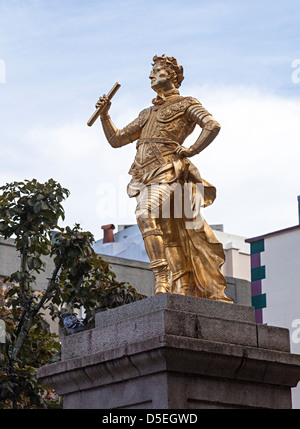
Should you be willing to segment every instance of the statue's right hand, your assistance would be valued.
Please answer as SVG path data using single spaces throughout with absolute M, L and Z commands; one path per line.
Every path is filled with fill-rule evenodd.
M 103 97 L 100 97 L 95 106 L 97 108 L 95 109 L 102 108 L 101 115 L 101 116 L 107 114 L 107 113 L 111 106 L 111 103 L 107 96 L 107 95 L 104 94 Z

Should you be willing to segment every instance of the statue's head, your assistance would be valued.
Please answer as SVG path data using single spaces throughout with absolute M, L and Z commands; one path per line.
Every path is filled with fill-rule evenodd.
M 158 56 L 154 56 L 152 65 L 153 67 L 150 76 L 151 81 L 151 85 L 154 90 L 159 90 L 158 85 L 163 85 L 165 80 L 165 86 L 172 86 L 178 89 L 180 86 L 184 78 L 183 73 L 183 67 L 177 64 L 177 60 L 173 57 L 167 57 L 165 54 L 160 57 Z M 164 88 L 164 90 L 170 89 L 172 88 Z

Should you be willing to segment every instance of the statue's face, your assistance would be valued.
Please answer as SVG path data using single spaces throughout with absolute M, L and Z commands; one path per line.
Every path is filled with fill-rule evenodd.
M 163 92 L 174 88 L 175 87 L 173 83 L 170 79 L 169 74 L 165 67 L 163 63 L 159 62 L 155 63 L 153 67 L 149 77 L 151 81 L 151 87 L 154 91 L 159 92 Z

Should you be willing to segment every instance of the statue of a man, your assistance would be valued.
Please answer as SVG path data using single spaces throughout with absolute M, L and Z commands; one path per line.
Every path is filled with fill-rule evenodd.
M 128 186 L 128 196 L 137 198 L 136 218 L 144 240 L 145 246 L 155 278 L 155 295 L 167 292 L 189 295 L 228 302 L 233 302 L 225 295 L 226 281 L 220 269 L 225 259 L 222 245 L 199 212 L 199 188 L 204 190 L 202 205 L 210 205 L 215 199 L 216 189 L 201 178 L 199 171 L 191 162 L 189 158 L 199 153 L 212 142 L 220 130 L 220 126 L 196 98 L 180 96 L 178 89 L 183 79 L 183 69 L 174 57 L 154 56 L 150 75 L 151 87 L 157 94 L 152 106 L 143 110 L 135 120 L 120 131 L 114 125 L 108 113 L 111 103 L 105 95 L 99 98 L 95 108 L 102 107 L 101 121 L 106 138 L 112 147 L 118 148 L 136 141 L 137 152 L 129 173 L 133 177 Z M 191 134 L 197 124 L 202 128 L 201 134 L 195 143 L 189 148 L 182 146 L 187 136 Z M 186 213 L 178 214 L 178 207 L 184 203 L 188 192 L 194 222 L 188 222 Z M 167 205 L 170 209 L 168 216 L 164 210 Z

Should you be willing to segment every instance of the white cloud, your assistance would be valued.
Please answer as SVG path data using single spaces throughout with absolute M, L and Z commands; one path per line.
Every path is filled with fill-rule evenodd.
M 135 150 L 134 146 L 117 150 L 110 147 L 104 136 L 98 121 L 90 128 L 84 123 L 74 122 L 55 128 L 43 126 L 36 126 L 28 130 L 24 137 L 26 150 L 35 158 L 33 170 L 23 165 L 23 175 L 27 178 L 35 177 L 40 181 L 44 181 L 52 177 L 70 190 L 71 194 L 64 204 L 66 215 L 65 224 L 80 223 L 83 228 L 89 230 L 95 234 L 96 238 L 102 238 L 101 225 L 112 222 L 119 223 L 127 223 L 130 216 L 130 223 L 135 223 L 134 210 L 134 204 L 131 210 L 127 207 L 134 203 L 129 201 L 126 194 L 126 186 L 131 177 L 127 173 L 132 162 Z
M 212 88 L 204 87 L 202 88 L 191 88 L 190 92 L 197 96 L 220 123 L 222 127 L 219 137 L 198 158 L 196 162 L 205 178 L 217 186 L 218 197 L 214 205 L 206 211 L 211 218 L 211 223 L 224 223 L 226 229 L 230 232 L 253 236 L 294 225 L 297 221 L 297 196 L 300 192 L 300 171 L 299 167 L 300 147 L 298 140 L 298 120 L 300 113 L 299 99 L 290 99 L 266 93 L 261 92 L 256 89 L 242 87 Z

